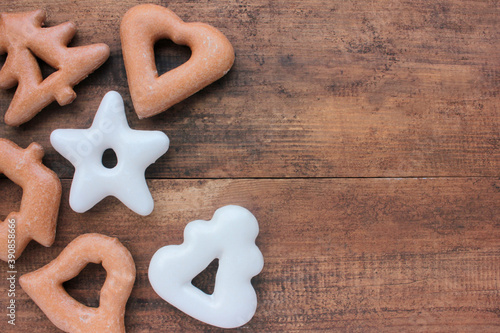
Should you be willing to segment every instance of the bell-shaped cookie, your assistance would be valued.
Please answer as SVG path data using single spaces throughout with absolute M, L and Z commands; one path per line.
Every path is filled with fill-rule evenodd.
M 184 233 L 184 243 L 180 245 L 172 245 L 163 247 L 156 252 L 151 260 L 149 268 L 149 280 L 157 294 L 171 304 L 187 314 L 199 320 L 212 325 L 224 328 L 232 328 L 241 326 L 251 320 L 257 308 L 257 297 L 251 282 L 252 277 L 256 275 L 262 270 L 264 262 L 263 257 L 255 242 L 259 229 L 256 218 L 246 209 L 238 206 L 226 206 L 217 210 L 210 221 L 193 221 L 186 226 Z M 209 265 L 215 259 L 219 259 L 219 266 L 216 276 L 213 294 L 209 295 L 194 286 L 191 281 Z
M 21 276 L 19 281 L 23 289 L 43 311 L 55 326 L 66 332 L 96 332 L 119 333 L 125 332 L 124 317 L 126 303 L 130 295 L 135 280 L 136 272 L 134 261 L 129 251 L 115 238 L 93 233 L 81 235 L 72 241 L 61 253 L 57 258 L 47 265 L 33 272 Z M 88 263 L 101 263 L 108 275 L 100 292 L 100 303 L 98 308 L 88 307 L 78 302 L 65 291 L 62 284 L 78 275 Z

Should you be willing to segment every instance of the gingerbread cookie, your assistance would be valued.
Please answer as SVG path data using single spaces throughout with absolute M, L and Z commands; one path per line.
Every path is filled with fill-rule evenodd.
M 151 4 L 134 6 L 126 13 L 122 21 L 120 29 L 124 61 L 131 95 L 136 112 L 140 118 L 150 117 L 162 112 L 225 75 L 231 67 L 234 61 L 234 50 L 227 38 L 218 29 L 203 23 L 185 23 L 172 11 L 164 7 Z M 158 77 L 154 54 L 154 43 L 161 39 L 169 39 L 180 45 L 186 45 L 191 48 L 192 54 L 187 62 Z
M 126 303 L 130 295 L 135 280 L 136 272 L 134 261 L 130 253 L 117 239 L 94 233 L 82 235 L 73 240 L 61 253 L 57 258 L 47 265 L 33 272 L 21 276 L 19 281 L 22 288 L 43 311 L 56 327 L 66 332 L 103 332 L 112 333 L 125 332 L 124 317 Z M 74 299 L 64 290 L 62 283 L 71 279 L 78 275 L 85 266 L 90 262 L 102 265 L 108 274 L 100 293 L 100 304 L 98 308 L 87 307 Z
M 8 215 L 6 220 L 0 224 L 0 259 L 5 261 L 19 257 L 31 239 L 47 247 L 51 246 L 55 238 L 56 226 L 62 189 L 60 181 L 56 174 L 42 164 L 42 158 L 44 154 L 43 148 L 37 143 L 33 143 L 26 149 L 22 149 L 7 139 L 0 139 L 0 173 L 4 174 L 23 189 L 23 196 L 19 212 L 13 212 Z M 9 225 L 15 225 L 15 234 Z M 11 258 L 14 253 L 15 258 Z
M 97 44 L 68 48 L 67 45 L 76 33 L 76 27 L 71 21 L 49 28 L 42 28 L 46 14 L 42 9 L 30 12 L 18 13 L 0 13 L 0 54 L 7 53 L 7 59 L 0 72 L 0 89 L 6 89 L 11 88 L 18 84 L 14 97 L 5 115 L 5 123 L 11 126 L 18 126 L 30 120 L 45 107 L 55 100 L 61 105 L 69 104 L 75 99 L 76 94 L 72 88 L 103 64 L 109 56 L 109 47 L 105 44 Z M 57 70 L 44 80 L 36 59 L 35 55 Z

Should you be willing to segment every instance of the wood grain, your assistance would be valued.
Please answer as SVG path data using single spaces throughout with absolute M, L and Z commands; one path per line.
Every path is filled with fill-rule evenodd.
M 256 316 L 240 330 L 252 332 L 286 332 L 336 329 L 360 332 L 371 331 L 413 331 L 432 332 L 453 331 L 496 332 L 500 326 L 499 296 L 500 268 L 500 189 L 500 181 L 481 178 L 442 178 L 434 179 L 224 180 L 153 180 L 149 181 L 156 203 L 153 214 L 145 218 L 132 213 L 115 199 L 107 198 L 88 213 L 78 214 L 69 209 L 67 194 L 63 199 L 55 245 L 46 249 L 32 242 L 18 262 L 19 274 L 39 268 L 57 256 L 64 246 L 80 234 L 97 231 L 120 239 L 133 255 L 138 271 L 136 283 L 127 307 L 126 321 L 128 332 L 220 331 L 187 316 L 160 299 L 150 287 L 147 277 L 149 260 L 156 249 L 164 245 L 182 243 L 185 224 L 196 219 L 210 219 L 216 208 L 228 204 L 239 204 L 251 210 L 260 222 L 260 232 L 257 242 L 265 257 L 265 269 L 252 281 L 258 293 L 259 304 Z M 88 304 L 96 304 L 105 273 L 99 266 L 93 265 L 78 283 L 67 283 L 68 291 Z M 19 304 L 18 331 L 24 331 L 31 327 L 38 327 L 37 332 L 53 332 L 53 326 L 21 289 L 17 297 Z M 0 202 L 0 211 L 15 203 L 4 196 Z M 3 180 L 0 185 L 8 190 L 15 186 Z M 64 192 L 68 193 L 70 181 L 63 181 Z
M 82 0 L 24 0 L 0 2 L 0 12 L 47 9 L 47 27 L 74 20 L 79 31 L 70 46 L 104 42 L 111 47 L 111 58 L 75 88 L 78 98 L 68 106 L 51 105 L 22 127 L 12 129 L 0 121 L 0 137 L 7 138 L 26 148 L 34 140 L 47 149 L 44 161 L 63 181 L 63 195 L 55 245 L 46 249 L 32 241 L 16 264 L 19 275 L 39 268 L 54 259 L 71 240 L 84 233 L 97 232 L 119 238 L 135 258 L 138 275 L 126 312 L 127 332 L 216 332 L 222 330 L 203 324 L 172 307 L 154 293 L 146 277 L 150 258 L 160 246 L 182 243 L 184 225 L 195 219 L 210 219 L 216 209 L 227 204 L 240 204 L 254 213 L 261 226 L 257 242 L 265 257 L 265 270 L 252 280 L 260 300 L 255 318 L 237 331 L 254 332 L 500 332 L 500 99 L 500 3 L 495 0 L 389 0 L 385 1 L 351 0 L 251 0 L 150 1 L 170 8 L 187 22 L 201 21 L 219 28 L 234 45 L 237 60 L 227 76 L 154 118 L 139 120 L 133 111 L 121 52 L 119 25 L 125 11 L 143 1 Z M 68 198 L 74 168 L 49 145 L 49 133 L 58 128 L 89 128 L 104 93 L 114 89 L 124 96 L 128 121 L 133 129 L 164 131 L 171 140 L 171 149 L 145 172 L 155 201 L 155 211 L 148 217 L 137 216 L 114 198 L 106 198 L 87 213 L 78 214 L 69 209 Z M 0 319 L 0 332 L 58 332 L 51 322 L 18 286 L 16 297 L 18 304 L 15 329 Z M 71 296 L 88 305 L 96 307 L 106 274 L 100 265 L 89 265 L 78 277 L 64 284 Z M 161 72 L 182 64 L 190 55 L 186 48 L 163 42 L 156 44 L 157 65 Z M 19 207 L 22 191 L 0 174 L 0 220 Z M 209 291 L 218 266 L 214 265 L 196 279 L 196 285 Z M 0 120 L 14 95 L 14 89 L 0 92 Z M 4 310 L 7 300 L 6 283 L 0 283 L 0 305 Z M 3 262 L 0 266 L 2 281 L 8 268 Z
M 122 15 L 138 1 L 32 1 L 0 4 L 0 11 L 46 8 L 48 15 L 47 25 L 54 25 L 72 19 L 79 29 L 74 45 L 104 42 L 111 47 L 111 56 L 104 66 L 76 87 L 78 96 L 74 103 L 62 108 L 54 104 L 20 129 L 1 127 L 0 135 L 14 138 L 18 144 L 25 145 L 34 140 L 47 147 L 47 164 L 65 179 L 72 176 L 73 168 L 51 148 L 48 139 L 50 131 L 60 127 L 89 128 L 102 96 L 109 90 L 117 90 L 125 97 L 131 128 L 163 130 L 171 139 L 172 146 L 169 152 L 147 171 L 150 178 L 335 177 L 487 176 L 497 176 L 500 165 L 499 142 L 499 90 L 500 70 L 499 35 L 500 7 L 497 1 L 340 1 L 324 0 L 288 1 L 171 1 L 167 5 L 186 21 L 202 21 L 218 27 L 234 45 L 237 60 L 227 76 L 159 116 L 140 121 L 133 111 L 127 86 L 119 39 L 119 26 Z M 13 93 L 1 91 L 0 110 L 6 110 Z M 179 62 L 183 59 L 166 57 L 165 61 Z

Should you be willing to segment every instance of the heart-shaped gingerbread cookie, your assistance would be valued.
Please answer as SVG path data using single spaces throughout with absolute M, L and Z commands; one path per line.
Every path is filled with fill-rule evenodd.
M 185 23 L 172 11 L 164 7 L 151 4 L 146 4 L 133 7 L 125 14 L 121 23 L 120 31 L 123 55 L 131 96 L 136 112 L 140 118 L 150 117 L 162 112 L 200 90 L 225 75 L 231 67 L 234 61 L 234 50 L 227 38 L 218 29 L 203 23 Z M 193 54 L 187 62 L 159 76 L 155 65 L 154 44 L 161 39 L 169 39 L 176 44 L 189 46 Z

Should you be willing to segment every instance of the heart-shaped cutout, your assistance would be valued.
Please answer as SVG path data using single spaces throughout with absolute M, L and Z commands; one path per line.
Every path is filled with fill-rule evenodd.
M 136 271 L 134 261 L 130 253 L 117 239 L 98 234 L 86 234 L 78 237 L 65 248 L 57 258 L 47 265 L 33 272 L 21 276 L 19 281 L 23 289 L 58 328 L 67 332 L 125 332 L 124 317 L 126 303 L 131 292 L 135 279 Z M 101 263 L 108 275 L 100 292 L 100 304 L 98 308 L 87 307 L 74 299 L 64 290 L 62 283 L 75 277 L 89 262 L 97 264 Z
M 150 117 L 162 112 L 200 90 L 225 75 L 231 67 L 234 61 L 234 50 L 227 38 L 218 29 L 203 23 L 185 23 L 172 11 L 164 7 L 151 4 L 145 4 L 133 7 L 124 15 L 120 28 L 123 55 L 131 97 L 137 114 L 141 118 Z M 187 62 L 159 76 L 155 65 L 154 44 L 161 39 L 169 39 L 176 44 L 185 45 L 191 48 L 192 54 Z
M 193 221 L 186 226 L 184 233 L 184 243 L 180 245 L 172 245 L 161 248 L 152 257 L 149 268 L 149 279 L 152 286 L 158 295 L 185 313 L 199 320 L 212 325 L 224 328 L 232 328 L 241 326 L 248 322 L 255 313 L 257 305 L 257 299 L 255 291 L 251 283 L 251 278 L 256 275 L 262 270 L 264 262 L 262 254 L 254 242 L 260 230 L 256 219 L 247 209 L 237 206 L 226 206 L 217 210 L 210 221 Z M 214 292 L 210 295 L 193 286 L 191 281 L 211 263 L 216 258 L 220 261 L 215 281 Z

